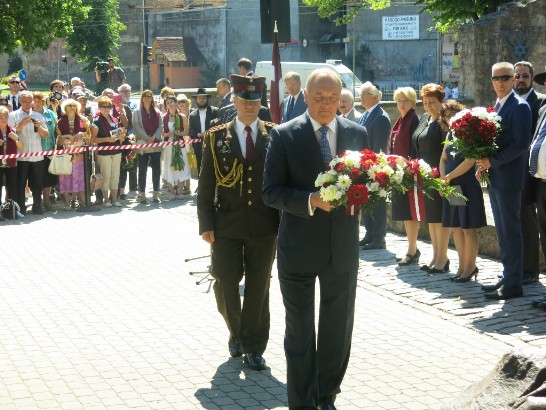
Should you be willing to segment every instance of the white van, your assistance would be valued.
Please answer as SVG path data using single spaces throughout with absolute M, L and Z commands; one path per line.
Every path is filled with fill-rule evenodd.
M 313 70 L 321 68 L 327 68 L 337 73 L 340 77 L 342 82 L 343 87 L 353 92 L 353 77 L 354 79 L 354 89 L 356 94 L 360 93 L 361 82 L 353 73 L 350 69 L 341 63 L 341 60 L 326 60 L 326 63 L 291 62 L 281 61 L 281 67 L 283 76 L 290 71 L 294 71 L 299 74 L 302 82 L 302 88 L 304 88 L 308 77 Z M 271 61 L 261 61 L 256 63 L 254 74 L 258 76 L 265 76 L 268 87 L 270 83 L 274 78 L 273 66 Z

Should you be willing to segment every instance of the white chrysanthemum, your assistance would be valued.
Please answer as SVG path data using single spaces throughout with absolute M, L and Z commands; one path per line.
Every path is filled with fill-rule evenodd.
M 382 171 L 382 169 L 380 165 L 373 165 L 367 170 L 367 174 L 370 179 L 375 179 L 375 177 L 377 173 Z
M 328 172 L 324 173 L 319 174 L 315 182 L 315 186 L 317 187 L 321 187 L 322 186 L 326 183 L 331 183 L 335 182 L 335 176 Z
M 333 168 L 339 163 L 344 161 L 342 159 L 338 157 L 334 157 L 330 162 L 329 164 L 330 168 Z
M 336 183 L 337 187 L 346 191 L 348 190 L 352 183 L 352 182 L 348 175 L 341 175 Z
M 386 198 L 387 196 L 387 192 L 384 188 L 380 188 L 378 192 L 378 195 L 381 197 Z
M 388 175 L 390 177 L 395 172 L 393 168 L 390 166 L 385 164 L 382 168 L 381 171 Z
M 367 189 L 371 192 L 375 192 L 379 190 L 379 183 L 377 182 L 370 182 L 366 184 Z

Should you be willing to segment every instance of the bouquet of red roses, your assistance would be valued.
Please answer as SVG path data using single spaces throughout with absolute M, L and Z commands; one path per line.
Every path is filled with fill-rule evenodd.
M 452 140 L 444 142 L 448 145 L 453 146 L 455 153 L 466 159 L 478 159 L 490 157 L 496 153 L 498 149 L 496 140 L 500 133 L 501 129 L 500 122 L 501 118 L 495 111 L 494 107 L 475 107 L 475 108 L 463 110 L 454 115 L 450 121 L 450 128 L 452 135 Z M 490 182 L 486 171 L 481 177 L 487 182 Z
M 378 154 L 370 150 L 346 151 L 340 156 L 333 158 L 330 164 L 330 169 L 319 174 L 315 182 L 315 186 L 320 188 L 320 195 L 323 200 L 330 203 L 334 208 L 342 205 L 346 207 L 347 214 L 356 215 L 362 206 L 366 212 L 371 212 L 377 203 L 386 199 L 394 189 L 403 193 L 417 186 L 416 190 L 421 196 L 431 190 L 435 190 L 444 195 L 454 195 L 454 188 L 447 185 L 440 179 L 438 170 L 431 167 L 422 160 L 408 160 L 402 157 L 394 155 Z

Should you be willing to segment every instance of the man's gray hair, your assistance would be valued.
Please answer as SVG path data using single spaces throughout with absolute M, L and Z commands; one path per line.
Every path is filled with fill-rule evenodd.
M 370 82 L 368 81 L 364 83 L 363 83 L 360 89 L 360 94 L 364 93 L 366 91 L 373 95 L 377 96 L 378 97 L 378 101 L 381 101 L 382 96 L 382 92 L 375 86 Z
M 513 75 L 514 71 L 514 66 L 512 63 L 506 62 L 497 62 L 499 63 L 495 63 L 492 67 L 492 71 L 499 69 L 505 69 L 510 70 L 512 75 Z

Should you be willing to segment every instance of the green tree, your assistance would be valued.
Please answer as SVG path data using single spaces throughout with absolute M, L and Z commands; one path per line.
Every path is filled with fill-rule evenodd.
M 53 40 L 66 38 L 71 33 L 73 24 L 86 18 L 89 9 L 82 5 L 82 0 L 10 0 L 1 5 L 0 20 L 0 53 L 13 54 L 20 44 L 25 51 L 33 51 L 37 49 L 47 49 Z
M 73 32 L 66 37 L 68 50 L 71 55 L 77 56 L 78 62 L 86 64 L 84 71 L 93 71 L 97 60 L 104 60 L 110 57 L 118 60 L 113 51 L 119 47 L 120 32 L 126 28 L 119 20 L 118 10 L 119 4 L 118 0 L 81 0 L 83 5 L 89 10 L 86 18 L 75 23 Z
M 496 11 L 498 7 L 512 0 L 418 0 L 414 4 L 420 4 L 425 6 L 423 11 L 431 14 L 437 29 L 443 32 L 454 29 L 467 22 L 475 21 L 488 14 Z M 344 10 L 347 5 L 355 6 L 347 9 L 347 13 L 342 16 L 335 19 L 336 24 L 345 24 L 349 21 L 358 13 L 361 8 L 368 8 L 374 10 L 380 10 L 391 6 L 391 0 L 357 0 L 353 2 L 348 2 L 345 0 L 302 0 L 307 5 L 317 7 L 319 16 L 325 18 Z
M 9 75 L 17 72 L 23 68 L 23 64 L 21 56 L 17 53 L 14 54 L 9 56 L 8 61 L 8 70 L 7 75 Z

